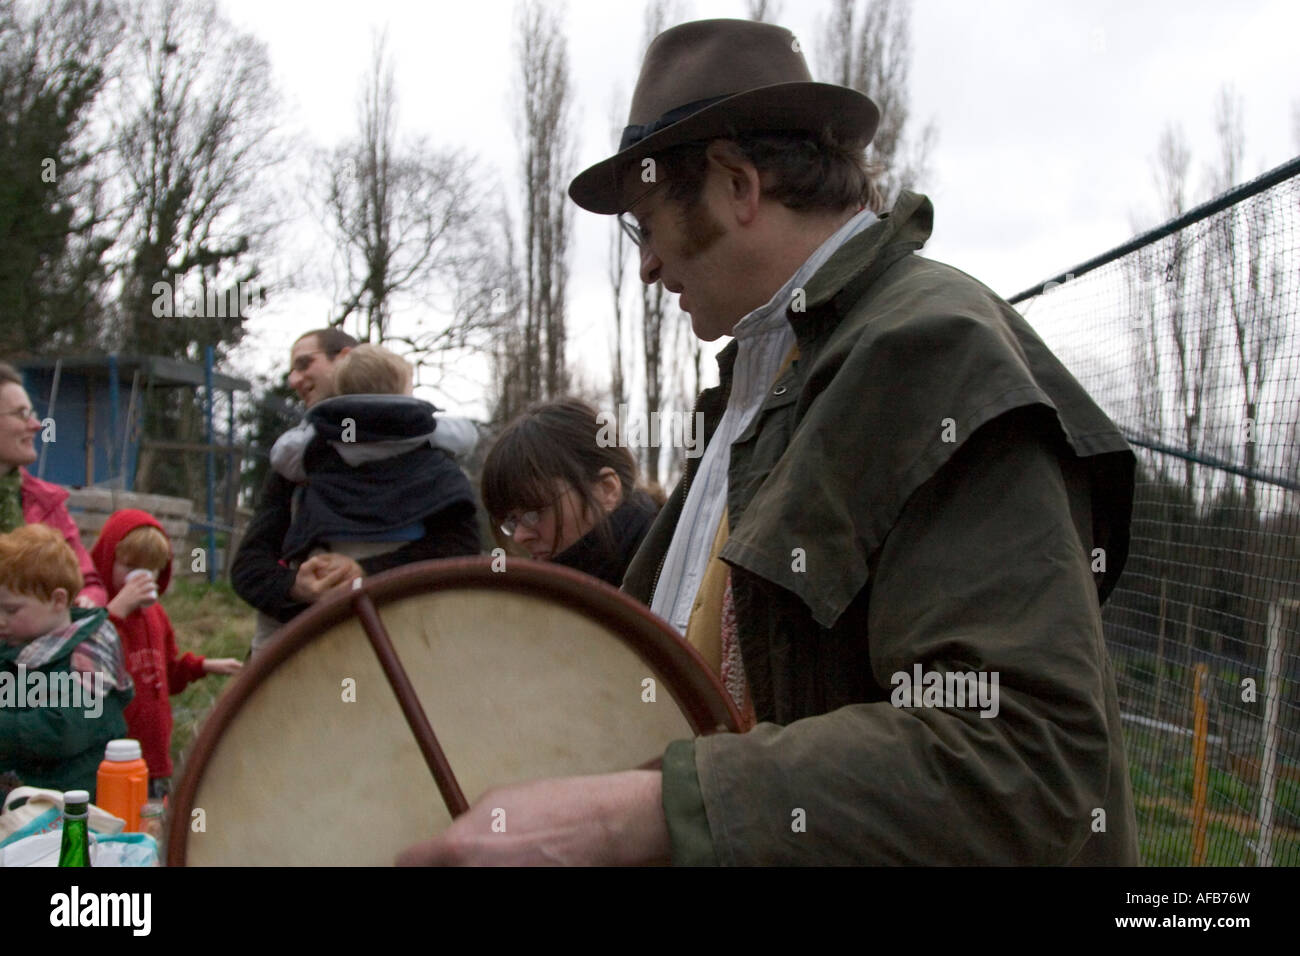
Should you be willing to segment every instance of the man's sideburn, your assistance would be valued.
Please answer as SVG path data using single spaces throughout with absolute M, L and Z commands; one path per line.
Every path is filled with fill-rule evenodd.
M 711 214 L 704 203 L 697 197 L 696 201 L 683 209 L 681 216 L 683 237 L 680 253 L 683 259 L 693 259 L 706 251 L 725 235 L 726 230 L 722 222 Z

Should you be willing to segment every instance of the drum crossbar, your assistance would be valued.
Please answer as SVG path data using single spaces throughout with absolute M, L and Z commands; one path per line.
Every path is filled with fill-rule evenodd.
M 408 674 L 402 665 L 386 629 L 370 596 L 362 590 L 355 590 L 352 605 L 393 691 L 403 715 L 414 736 L 450 814 L 454 819 L 469 809 L 469 804 L 438 741 Z

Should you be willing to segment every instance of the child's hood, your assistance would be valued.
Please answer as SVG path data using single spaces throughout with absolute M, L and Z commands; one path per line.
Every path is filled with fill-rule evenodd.
M 91 552 L 92 561 L 109 591 L 110 598 L 116 595 L 117 589 L 113 587 L 113 569 L 117 547 L 123 538 L 138 527 L 147 526 L 155 527 L 168 538 L 169 559 L 158 577 L 158 592 L 163 594 L 169 585 L 172 573 L 171 542 L 161 524 L 150 513 L 136 509 L 123 509 L 115 512 L 110 516 L 101 531 Z

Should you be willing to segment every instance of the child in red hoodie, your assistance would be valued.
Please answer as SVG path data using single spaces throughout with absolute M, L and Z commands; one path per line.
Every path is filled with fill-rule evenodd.
M 109 590 L 108 608 L 110 620 L 120 635 L 126 666 L 136 686 L 136 695 L 124 712 L 129 737 L 139 740 L 150 775 L 150 796 L 161 796 L 173 769 L 169 751 L 173 724 L 169 694 L 177 694 L 192 682 L 208 674 L 234 674 L 243 666 L 236 658 L 210 659 L 190 653 L 178 658 L 172 624 L 157 598 L 170 584 L 172 565 L 171 543 L 158 522 L 144 510 L 126 509 L 113 513 L 103 527 L 90 556 Z

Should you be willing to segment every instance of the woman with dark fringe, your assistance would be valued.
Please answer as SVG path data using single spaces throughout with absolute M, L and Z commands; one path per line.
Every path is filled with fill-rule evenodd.
M 606 439 L 597 411 L 581 400 L 565 399 L 533 405 L 506 425 L 485 459 L 481 481 L 482 503 L 498 529 L 533 558 L 568 566 L 617 586 L 660 507 L 647 491 L 637 488 L 637 463 L 628 449 Z

